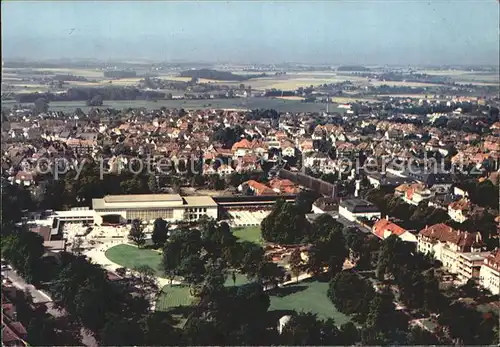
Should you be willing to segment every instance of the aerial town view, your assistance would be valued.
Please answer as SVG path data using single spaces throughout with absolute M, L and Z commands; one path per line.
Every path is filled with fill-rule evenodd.
M 469 1 L 231 1 L 2 1 L 1 150 L 1 250 L 2 346 L 403 346 L 407 345 L 494 346 L 500 342 L 500 220 L 499 213 L 500 153 L 499 2 L 495 0 Z

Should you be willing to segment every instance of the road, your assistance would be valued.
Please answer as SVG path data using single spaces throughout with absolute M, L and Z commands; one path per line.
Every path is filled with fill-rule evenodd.
M 44 304 L 47 308 L 47 313 L 56 318 L 59 318 L 67 315 L 67 312 L 63 309 L 59 309 L 52 300 L 50 296 L 38 289 L 34 286 L 28 283 L 13 270 L 5 270 L 7 271 L 2 271 L 2 275 L 10 280 L 14 286 L 23 291 L 27 290 L 33 298 L 33 303 L 38 304 Z M 82 345 L 90 347 L 97 347 L 98 343 L 92 335 L 83 328 L 80 331 Z
M 11 281 L 14 286 L 24 291 L 28 290 L 31 295 L 33 299 L 33 302 L 37 304 L 42 303 L 47 303 L 53 301 L 48 295 L 37 289 L 32 285 L 25 282 L 23 278 L 18 275 L 12 270 L 8 270 L 6 271 L 2 271 L 2 275 L 3 275 Z

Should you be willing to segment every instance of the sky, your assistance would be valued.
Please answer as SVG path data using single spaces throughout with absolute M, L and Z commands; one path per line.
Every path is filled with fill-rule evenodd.
M 499 0 L 456 0 L 452 1 L 432 0 L 399 0 L 261 1 L 94 1 L 27 1 L 11 0 L 1 2 L 2 54 L 4 59 L 20 58 L 38 60 L 67 58 L 72 59 L 129 60 L 253 63 L 297 62 L 315 64 L 415 65 L 452 64 L 499 64 Z

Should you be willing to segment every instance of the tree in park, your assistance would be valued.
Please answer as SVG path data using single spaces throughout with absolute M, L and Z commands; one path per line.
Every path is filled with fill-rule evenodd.
M 355 345 L 359 340 L 360 339 L 359 332 L 354 323 L 350 322 L 349 322 L 342 324 L 340 327 L 340 337 L 339 345 L 350 346 Z
M 284 327 L 280 339 L 280 344 L 294 346 L 303 345 L 338 345 L 340 341 L 340 333 L 333 320 L 331 319 L 324 321 L 317 318 L 316 314 L 310 313 L 305 313 L 301 312 L 292 316 L 288 322 Z
M 228 264 L 232 263 L 232 259 L 233 248 L 236 247 L 237 239 L 231 231 L 229 226 L 227 223 L 223 222 L 219 224 L 214 220 L 203 218 L 200 221 L 200 229 L 203 246 L 206 252 L 206 257 L 215 260 L 220 258 L 224 258 Z
M 304 265 L 302 260 L 300 248 L 296 247 L 292 252 L 290 256 L 289 263 L 291 270 L 292 274 L 296 277 L 296 281 L 298 282 L 298 278 L 300 274 L 303 270 L 304 269 Z
M 440 344 L 439 339 L 433 334 L 427 330 L 418 326 L 414 326 L 407 334 L 407 341 L 408 345 L 419 346 L 423 346 L 436 345 Z
M 8 261 L 28 283 L 37 282 L 42 274 L 39 270 L 40 260 L 45 251 L 43 245 L 43 238 L 36 233 L 35 233 L 22 229 L 16 232 L 6 236 L 3 236 L 1 242 L 2 257 Z
M 128 238 L 132 241 L 140 248 L 145 244 L 145 237 L 144 228 L 140 219 L 134 219 L 132 222 L 131 228 L 129 232 Z
M 147 265 L 142 265 L 133 269 L 137 272 L 139 279 L 140 283 L 139 287 L 145 294 L 150 295 L 154 297 L 159 291 L 159 284 L 157 279 L 156 274 L 154 269 Z
M 215 260 L 209 259 L 205 267 L 206 272 L 204 276 L 204 280 L 201 286 L 200 297 L 203 297 L 213 295 L 214 293 L 218 293 L 224 290 L 224 286 L 227 276 L 227 270 L 224 261 L 221 259 L 217 259 Z
M 181 345 L 181 330 L 174 327 L 172 323 L 172 318 L 170 313 L 166 312 L 153 312 L 140 319 L 139 324 L 144 335 L 144 340 L 141 341 L 140 345 L 153 346 L 168 346 Z M 131 342 L 126 342 L 121 345 L 127 345 Z
M 316 218 L 312 224 L 311 237 L 311 241 L 313 242 L 317 240 L 322 238 L 326 238 L 334 230 L 339 231 L 343 231 L 343 226 L 338 222 L 330 215 L 325 213 L 326 214 L 322 214 L 317 218 Z
M 257 278 L 260 283 L 267 286 L 268 284 L 272 288 L 277 288 L 278 284 L 282 282 L 285 276 L 286 272 L 284 268 L 273 262 L 261 261 L 259 268 Z
M 269 242 L 272 242 L 284 244 L 294 244 L 306 242 L 310 239 L 310 231 L 311 227 L 305 216 L 297 205 L 285 202 L 284 200 L 278 200 L 275 204 L 271 213 L 261 222 L 262 235 L 263 239 Z
M 240 270 L 247 275 L 248 278 L 254 278 L 258 276 L 261 265 L 263 261 L 264 255 L 264 250 L 259 246 L 251 242 L 245 241 L 240 244 L 240 255 L 241 257 L 239 263 Z
M 366 280 L 362 279 L 353 271 L 345 270 L 340 272 L 330 281 L 327 293 L 328 297 L 338 310 L 346 314 L 354 314 L 356 319 L 363 321 L 366 317 L 369 311 L 369 306 L 375 294 L 372 286 Z
M 206 271 L 205 264 L 201 258 L 197 255 L 190 255 L 182 259 L 177 269 L 178 275 L 182 276 L 186 282 L 190 285 L 190 291 L 191 295 L 196 295 L 199 288 L 197 287 L 203 282 Z
M 309 271 L 316 274 L 322 274 L 325 267 L 328 269 L 328 274 L 329 278 L 333 278 L 338 273 L 342 270 L 344 262 L 348 255 L 348 251 L 345 245 L 344 236 L 340 228 L 333 228 L 327 237 L 319 239 L 314 243 L 309 252 L 308 267 Z
M 158 184 L 158 180 L 156 176 L 153 174 L 151 174 L 148 179 L 148 188 L 151 193 L 155 194 L 160 192 L 160 188 Z
M 152 241 L 155 247 L 161 247 L 164 245 L 168 238 L 168 234 L 169 232 L 168 228 L 169 226 L 167 222 L 161 218 L 157 218 L 154 222 L 153 230 L 152 235 Z
M 81 253 L 81 247 L 83 243 L 83 239 L 80 237 L 75 237 L 72 244 L 72 252 L 78 255 L 82 254 Z
M 145 338 L 146 337 L 142 329 L 141 325 L 134 321 L 117 314 L 111 314 L 108 318 L 101 332 L 101 344 L 106 345 L 122 346 L 129 345 L 142 345 Z

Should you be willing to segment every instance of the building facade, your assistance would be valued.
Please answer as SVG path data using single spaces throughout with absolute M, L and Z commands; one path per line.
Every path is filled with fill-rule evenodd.
M 144 195 L 110 195 L 100 199 L 93 199 L 92 203 L 95 214 L 95 223 L 99 225 L 110 216 L 118 217 L 121 222 L 129 221 L 136 219 L 140 219 L 146 221 L 151 221 L 157 218 L 162 218 L 167 221 L 171 222 L 184 221 L 195 221 L 204 215 L 217 220 L 218 214 L 218 210 L 217 203 L 209 196 L 189 196 L 182 197 L 177 194 L 146 194 Z
M 485 258 L 483 263 L 480 269 L 479 280 L 480 285 L 489 290 L 492 294 L 496 295 L 500 294 L 500 249 L 497 249 L 492 252 Z
M 354 221 L 360 218 L 365 218 L 369 219 L 374 218 L 380 218 L 381 214 L 378 208 L 373 204 L 368 201 L 361 199 L 348 199 L 340 202 L 339 207 L 339 215 L 345 218 L 350 221 Z
M 439 223 L 425 228 L 420 231 L 417 238 L 417 250 L 422 253 L 427 254 L 431 254 L 435 259 L 440 261 L 451 273 L 458 273 L 459 265 L 459 256 L 463 253 L 480 252 L 483 245 L 479 233 L 470 233 L 456 230 L 443 223 Z

